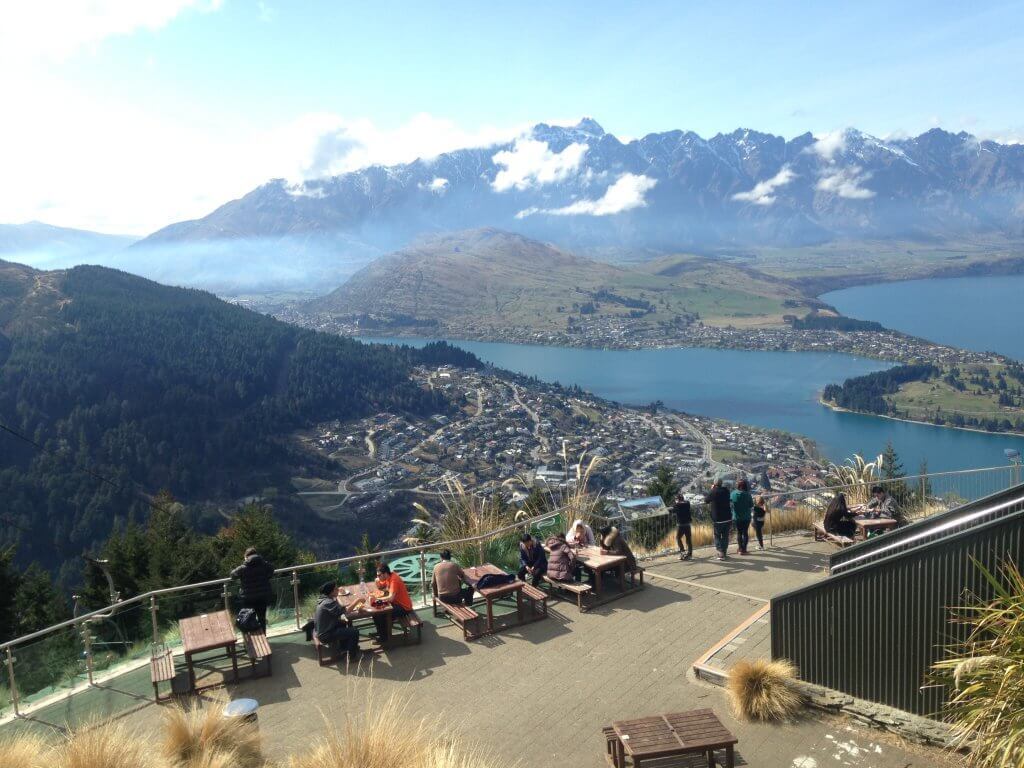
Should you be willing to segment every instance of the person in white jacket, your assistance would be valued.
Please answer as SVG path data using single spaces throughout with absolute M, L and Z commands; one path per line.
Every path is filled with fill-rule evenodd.
M 593 546 L 596 544 L 596 539 L 592 528 L 580 519 L 576 519 L 566 534 L 566 543 L 572 547 Z

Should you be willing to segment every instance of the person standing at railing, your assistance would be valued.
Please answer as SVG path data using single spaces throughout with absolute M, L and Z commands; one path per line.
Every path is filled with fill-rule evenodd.
M 745 478 L 740 478 L 737 482 L 736 487 L 730 495 L 730 501 L 732 520 L 736 527 L 738 548 L 739 554 L 743 556 L 748 555 L 749 531 L 754 503 Z
M 676 494 L 671 510 L 677 521 L 677 529 L 676 538 L 679 551 L 679 559 L 682 561 L 691 559 L 693 554 L 692 533 L 692 509 L 691 504 L 682 491 Z M 685 538 L 686 548 L 684 552 L 683 543 Z
M 705 498 L 705 502 L 708 507 L 713 527 L 717 560 L 724 560 L 728 558 L 727 552 L 730 532 L 732 524 L 732 513 L 729 489 L 724 486 L 721 477 L 715 479 L 714 483 Z
M 240 597 L 243 608 L 250 608 L 255 612 L 262 632 L 267 632 L 267 609 L 273 597 L 273 590 L 271 582 L 275 567 L 260 556 L 255 548 L 251 547 L 245 551 L 243 563 L 231 572 L 231 577 L 239 579 L 240 583 Z
M 752 522 L 758 544 L 758 550 L 764 550 L 763 528 L 764 528 L 766 517 L 770 512 L 769 504 L 765 496 L 761 495 L 756 498 L 752 513 Z

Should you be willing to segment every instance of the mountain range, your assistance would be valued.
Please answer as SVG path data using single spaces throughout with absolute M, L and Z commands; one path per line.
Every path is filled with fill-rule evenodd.
M 75 265 L 95 260 L 105 260 L 109 255 L 122 250 L 139 239 L 132 236 L 100 233 L 92 231 L 60 227 L 36 221 L 20 224 L 0 224 L 0 258 L 42 268 L 56 268 Z
M 134 245 L 132 250 L 201 248 L 249 255 L 273 253 L 279 270 L 295 263 L 309 287 L 347 275 L 376 255 L 405 246 L 424 234 L 491 226 L 519 233 L 583 253 L 630 258 L 684 251 L 707 253 L 757 247 L 792 247 L 839 240 L 898 239 L 925 242 L 982 235 L 1011 239 L 1024 236 L 1024 145 L 1004 144 L 934 129 L 915 137 L 881 139 L 853 129 L 815 137 L 809 132 L 791 139 L 744 129 L 706 139 L 690 131 L 674 130 L 623 142 L 588 118 L 573 126 L 536 125 L 528 134 L 496 146 L 461 149 L 430 159 L 392 166 L 374 166 L 341 175 L 295 183 L 276 178 L 197 220 L 171 224 Z

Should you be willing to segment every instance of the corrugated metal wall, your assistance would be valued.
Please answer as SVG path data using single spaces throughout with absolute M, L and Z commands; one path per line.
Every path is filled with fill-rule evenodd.
M 945 691 L 935 687 L 923 687 L 930 665 L 943 656 L 943 648 L 963 634 L 964 628 L 950 622 L 950 607 L 964 604 L 967 592 L 989 597 L 991 590 L 970 558 L 974 558 L 991 570 L 1008 559 L 1024 565 L 1024 502 L 1008 513 L 970 528 L 830 577 L 818 583 L 771 599 L 772 658 L 788 658 L 797 665 L 802 679 L 861 698 L 925 716 L 934 716 L 942 706 Z

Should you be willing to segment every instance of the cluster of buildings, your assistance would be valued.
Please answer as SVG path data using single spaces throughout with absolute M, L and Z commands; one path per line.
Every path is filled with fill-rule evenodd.
M 311 444 L 346 467 L 347 475 L 337 480 L 338 491 L 349 505 L 362 504 L 364 494 L 401 491 L 428 496 L 443 493 L 453 479 L 468 489 L 487 492 L 500 490 L 516 501 L 537 488 L 556 493 L 574 484 L 588 467 L 591 486 L 604 492 L 612 502 L 645 497 L 660 467 L 667 466 L 686 491 L 700 493 L 714 477 L 744 475 L 760 487 L 791 488 L 806 480 L 820 486 L 824 471 L 803 439 L 796 436 L 713 419 L 664 411 L 615 405 L 580 392 L 531 380 L 447 367 L 415 369 L 413 376 L 423 385 L 444 393 L 451 406 L 448 412 L 421 418 L 387 412 L 349 423 L 335 421 L 318 426 Z

